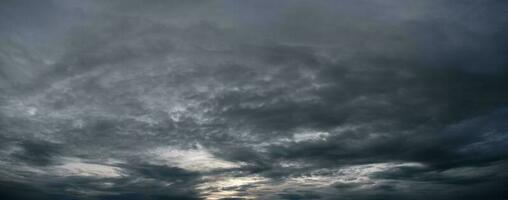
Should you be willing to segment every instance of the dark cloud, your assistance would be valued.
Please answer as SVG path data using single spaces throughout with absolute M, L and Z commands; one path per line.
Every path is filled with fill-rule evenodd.
M 505 192 L 508 119 L 508 70 L 506 66 L 508 4 L 502 1 L 441 1 L 409 2 L 401 0 L 378 2 L 360 0 L 322 1 L 163 1 L 91 1 L 7 1 L 0 3 L 0 199 L 328 199 L 507 199 Z
M 23 149 L 19 152 L 14 153 L 14 157 L 29 163 L 37 165 L 46 165 L 51 164 L 53 157 L 59 155 L 59 149 L 58 145 L 45 142 L 29 141 L 23 141 L 20 145 Z

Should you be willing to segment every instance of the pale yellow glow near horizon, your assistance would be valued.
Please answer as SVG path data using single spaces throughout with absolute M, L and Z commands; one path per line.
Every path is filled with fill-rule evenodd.
M 256 199 L 255 195 L 249 194 L 243 194 L 238 191 L 239 188 L 243 186 L 250 185 L 262 184 L 268 181 L 268 179 L 263 177 L 257 176 L 247 176 L 245 177 L 208 177 L 204 178 L 206 182 L 203 183 L 198 186 L 197 189 L 202 195 L 206 200 L 216 200 L 226 198 L 231 198 L 240 197 L 244 199 Z

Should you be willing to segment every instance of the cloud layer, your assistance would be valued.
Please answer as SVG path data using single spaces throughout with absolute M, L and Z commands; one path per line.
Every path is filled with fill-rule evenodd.
M 411 2 L 401 0 L 377 1 L 351 0 L 329 1 L 106 1 L 8 1 L 0 2 L 0 199 L 7 199 L 355 199 L 506 199 L 508 140 L 508 70 L 507 65 L 508 3 L 494 0 L 476 1 L 431 1 Z

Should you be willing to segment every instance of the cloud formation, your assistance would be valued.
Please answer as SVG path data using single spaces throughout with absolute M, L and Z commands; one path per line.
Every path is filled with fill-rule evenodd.
M 508 3 L 496 0 L 474 1 L 447 1 L 433 0 L 417 2 L 394 0 L 379 2 L 361 0 L 319 1 L 288 0 L 278 1 L 95 1 L 7 1 L 0 2 L 0 199 L 296 199 L 506 199 L 508 140 L 508 75 L 507 44 Z

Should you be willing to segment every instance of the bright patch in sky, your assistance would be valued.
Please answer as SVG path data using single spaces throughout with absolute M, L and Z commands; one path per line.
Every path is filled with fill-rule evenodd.
M 192 171 L 208 171 L 220 169 L 228 169 L 241 167 L 243 163 L 237 163 L 224 160 L 218 158 L 211 153 L 209 151 L 198 145 L 198 147 L 191 149 L 183 149 L 171 147 L 160 147 L 149 151 L 148 155 L 152 157 L 154 163 L 163 164 L 174 167 L 178 167 L 184 169 Z
M 70 162 L 65 163 L 61 165 L 55 167 L 55 174 L 62 176 L 81 176 L 85 177 L 106 178 L 117 178 L 122 176 L 122 171 L 120 168 L 112 166 L 82 162 L 78 160 L 73 160 L 75 161 L 70 160 Z

